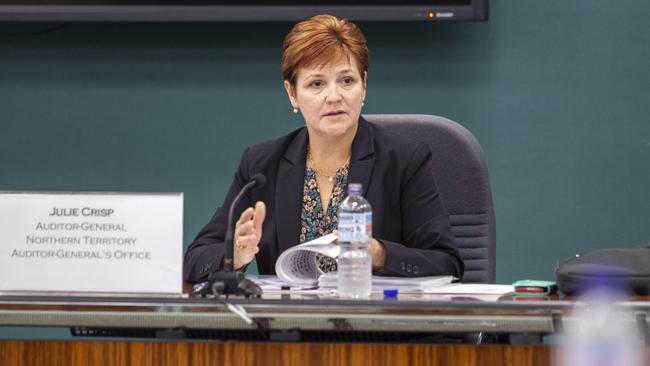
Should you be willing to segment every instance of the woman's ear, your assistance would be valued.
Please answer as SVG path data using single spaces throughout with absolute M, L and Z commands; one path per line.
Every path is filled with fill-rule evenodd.
M 295 89 L 288 80 L 284 80 L 284 87 L 286 91 L 289 98 L 291 104 L 293 108 L 298 108 L 298 104 L 296 96 L 296 91 Z
M 363 77 L 363 91 L 362 102 L 364 101 L 366 97 L 367 85 L 367 78 L 368 74 L 367 71 L 365 71 Z

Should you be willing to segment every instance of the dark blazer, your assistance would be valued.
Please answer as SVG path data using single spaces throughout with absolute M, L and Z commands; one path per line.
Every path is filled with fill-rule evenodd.
M 432 166 L 432 153 L 426 144 L 409 144 L 380 125 L 370 123 L 361 118 L 352 146 L 348 182 L 362 184 L 365 196 L 373 209 L 373 237 L 383 243 L 387 251 L 385 267 L 379 274 L 397 276 L 453 275 L 462 278 L 464 266 L 459 255 L 449 223 L 449 217 L 436 186 Z M 283 137 L 247 148 L 244 152 L 233 182 L 223 204 L 197 236 L 186 252 L 184 267 L 184 277 L 187 282 L 198 282 L 206 279 L 212 269 L 219 266 L 225 251 L 223 243 L 227 224 L 227 211 L 234 197 L 255 173 L 266 175 L 266 184 L 260 188 L 253 188 L 240 202 L 235 211 L 235 221 L 244 209 L 259 201 L 267 203 L 267 213 L 256 259 L 260 274 L 274 274 L 276 261 L 280 253 L 290 247 L 298 244 L 301 227 L 300 219 L 308 139 L 307 129 L 303 127 Z

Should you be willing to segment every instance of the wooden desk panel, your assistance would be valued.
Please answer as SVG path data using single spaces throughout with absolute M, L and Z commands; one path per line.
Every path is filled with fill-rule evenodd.
M 127 342 L 89 341 L 0 341 L 0 365 L 5 366 L 25 365 L 30 366 L 101 366 L 105 365 L 134 366 L 174 366 L 233 365 L 268 366 L 277 365 L 290 366 L 349 365 L 406 366 L 429 365 L 472 366 L 476 365 L 529 366 L 551 366 L 551 348 L 543 346 L 513 346 L 491 345 L 482 346 L 456 345 L 352 344 L 247 343 Z

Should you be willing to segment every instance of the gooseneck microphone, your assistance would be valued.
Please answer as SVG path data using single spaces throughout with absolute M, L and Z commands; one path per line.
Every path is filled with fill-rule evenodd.
M 233 220 L 235 207 L 245 192 L 252 188 L 260 188 L 264 186 L 266 182 L 265 175 L 258 173 L 253 175 L 247 184 L 243 186 L 239 193 L 233 200 L 229 208 L 227 228 L 225 239 L 225 252 L 223 262 L 223 272 L 230 272 L 234 271 L 234 229 Z
M 233 220 L 235 207 L 245 193 L 252 188 L 260 188 L 265 185 L 266 179 L 263 174 L 257 173 L 245 184 L 231 203 L 229 209 L 227 226 L 225 238 L 225 251 L 223 261 L 223 267 L 221 271 L 214 271 L 209 274 L 207 290 L 211 291 L 215 296 L 224 295 L 243 295 L 247 297 L 252 296 L 260 296 L 262 292 L 261 288 L 251 280 L 246 279 L 244 273 L 235 271 L 233 267 L 234 262 L 233 258 L 234 254 L 234 229 Z

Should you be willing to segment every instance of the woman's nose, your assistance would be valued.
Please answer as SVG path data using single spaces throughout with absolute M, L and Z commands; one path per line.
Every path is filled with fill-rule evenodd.
M 330 103 L 334 103 L 340 101 L 341 97 L 341 94 L 338 85 L 332 85 L 328 87 L 326 97 L 326 102 Z

